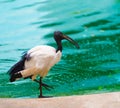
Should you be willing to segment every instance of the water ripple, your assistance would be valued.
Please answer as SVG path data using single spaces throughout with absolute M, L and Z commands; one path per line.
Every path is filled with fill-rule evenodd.
M 60 25 L 61 25 L 65 22 L 53 22 L 55 23 L 50 23 L 41 25 L 40 28 L 53 27 Z
M 81 15 L 76 15 L 75 18 L 79 18 L 77 19 L 82 18 L 83 18 L 96 15 L 101 14 L 101 12 L 97 11 L 96 12 L 86 13 L 85 13 Z
M 14 10 L 25 9 L 23 8 L 28 8 L 39 5 L 39 4 L 43 4 L 47 1 L 40 1 L 42 2 L 37 2 L 30 4 L 25 5 L 13 8 Z
M 89 24 L 85 24 L 82 26 L 89 27 L 94 27 L 104 25 L 109 23 L 111 22 L 105 19 L 101 19 L 93 22 L 87 23 Z

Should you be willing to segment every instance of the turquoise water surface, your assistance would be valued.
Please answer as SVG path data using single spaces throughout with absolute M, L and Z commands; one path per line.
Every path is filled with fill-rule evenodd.
M 31 0 L 0 0 L 0 98 L 9 97 L 20 98 L 33 97 L 37 97 L 39 93 L 38 84 L 34 82 L 29 79 L 16 81 L 17 82 L 11 83 L 9 81 L 9 77 L 7 73 L 10 67 L 18 61 L 21 57 L 22 53 L 37 45 L 45 44 L 56 47 L 56 44 L 53 38 L 53 32 L 56 30 L 60 30 L 74 39 L 78 42 L 80 46 L 79 50 L 77 49 L 67 41 L 63 41 L 63 53 L 62 60 L 50 70 L 49 74 L 44 78 L 44 82 L 55 87 L 50 91 L 44 90 L 44 95 L 57 96 L 76 95 L 105 92 L 120 91 L 120 0 L 68 0 Z

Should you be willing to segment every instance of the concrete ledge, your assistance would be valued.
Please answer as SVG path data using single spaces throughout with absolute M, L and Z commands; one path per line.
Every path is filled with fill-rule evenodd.
M 112 93 L 96 94 L 89 95 L 75 96 L 56 97 L 52 98 L 32 99 L 20 99 L 8 98 L 4 99 L 6 98 L 1 98 L 0 101 L 0 108 L 120 108 L 120 92 L 116 92 Z

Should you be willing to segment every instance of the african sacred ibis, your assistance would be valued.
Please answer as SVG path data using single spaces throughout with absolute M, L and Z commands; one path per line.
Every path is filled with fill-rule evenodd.
M 62 52 L 62 45 L 61 41 L 64 39 L 68 40 L 69 41 L 73 44 L 78 48 L 79 48 L 79 46 L 77 42 L 76 42 L 71 38 L 65 35 L 61 32 L 59 31 L 55 31 L 54 34 L 54 38 L 57 44 L 57 49 L 56 49 L 53 47 L 45 45 L 40 45 L 32 48 L 25 53 L 22 57 L 20 61 L 19 61 L 14 65 L 10 68 L 8 72 L 10 76 L 10 82 L 12 82 L 20 78 L 30 78 L 35 81 L 39 83 L 40 87 L 40 93 L 39 97 L 43 97 L 42 92 L 42 86 L 46 88 L 47 89 L 49 89 L 49 87 L 52 87 L 45 84 L 42 82 L 42 78 L 46 76 L 51 67 L 55 65 L 61 58 Z M 39 75 L 40 77 L 40 81 L 36 80 L 36 76 Z

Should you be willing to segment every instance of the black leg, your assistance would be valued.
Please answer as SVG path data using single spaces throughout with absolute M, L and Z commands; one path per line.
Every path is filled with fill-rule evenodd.
M 42 82 L 42 86 L 46 89 L 48 90 L 53 89 L 53 87 L 46 84 Z M 40 81 L 39 81 L 35 79 L 34 80 L 34 81 L 40 84 Z
M 43 97 L 42 92 L 42 77 L 40 77 L 39 86 L 40 84 L 40 93 L 39 98 L 42 98 Z
M 42 86 L 46 88 L 48 90 L 50 90 L 51 87 L 51 89 L 54 88 L 46 84 L 42 83 L 42 78 L 41 76 L 39 81 L 35 79 L 34 81 L 38 83 L 39 83 L 39 87 L 40 93 L 39 98 L 47 98 L 51 96 L 43 96 L 42 91 Z

